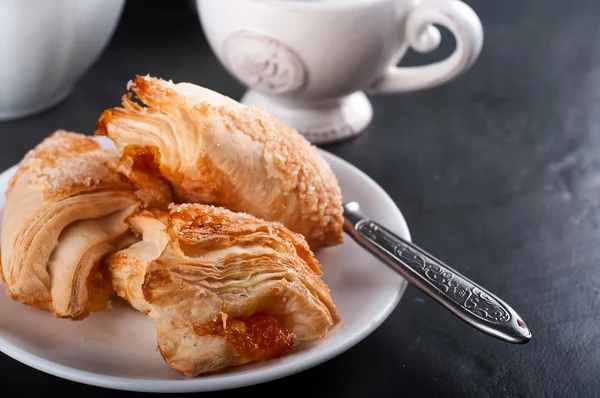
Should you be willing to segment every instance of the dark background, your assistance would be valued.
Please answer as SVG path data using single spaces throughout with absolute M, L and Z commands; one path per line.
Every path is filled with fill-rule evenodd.
M 325 148 L 363 169 L 391 195 L 405 216 L 415 241 L 512 304 L 533 329 L 533 341 L 524 347 L 503 343 L 472 330 L 411 286 L 388 320 L 363 342 L 333 360 L 297 375 L 254 387 L 215 393 L 222 398 L 257 395 L 282 396 L 299 390 L 311 396 L 376 397 L 600 397 L 600 330 L 598 314 L 600 307 L 600 110 L 600 2 L 596 0 L 501 0 L 468 0 L 482 20 L 486 42 L 479 60 L 467 74 L 441 87 L 417 93 L 372 97 L 376 117 L 367 131 L 356 139 Z M 176 81 L 191 81 L 239 99 L 244 89 L 217 63 L 202 34 L 198 19 L 186 2 L 129 0 L 116 34 L 101 58 L 79 83 L 71 96 L 56 108 L 30 118 L 0 124 L 0 170 L 9 167 L 52 131 L 61 128 L 92 134 L 97 116 L 106 108 L 118 105 L 127 81 L 137 74 L 150 74 Z M 89 387 L 43 374 L 0 354 L 0 396 L 41 395 L 124 396 L 128 393 Z M 434 57 L 451 51 L 450 39 Z M 412 56 L 406 61 L 413 64 L 429 59 Z

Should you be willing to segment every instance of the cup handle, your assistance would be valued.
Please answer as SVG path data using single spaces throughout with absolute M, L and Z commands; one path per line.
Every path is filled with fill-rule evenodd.
M 440 85 L 458 76 L 470 68 L 479 56 L 483 43 L 483 29 L 477 14 L 466 4 L 458 0 L 425 0 L 413 8 L 403 22 L 404 38 L 403 43 L 395 55 L 393 62 L 387 69 L 382 76 L 373 83 L 368 91 L 373 94 L 382 93 L 395 93 L 420 90 Z M 447 59 L 424 66 L 410 67 L 397 67 L 396 65 L 410 47 L 421 53 L 430 52 L 437 48 L 441 40 L 441 32 L 432 24 L 437 24 L 448 28 L 456 39 L 456 49 Z

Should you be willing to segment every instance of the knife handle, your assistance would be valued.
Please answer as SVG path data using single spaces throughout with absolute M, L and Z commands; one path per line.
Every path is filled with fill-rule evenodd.
M 523 320 L 509 305 L 493 294 L 451 268 L 441 261 L 414 244 L 403 239 L 379 224 L 366 218 L 360 211 L 358 202 L 344 203 L 344 230 L 360 245 L 403 277 L 471 326 L 487 334 L 510 343 L 521 344 L 527 343 L 531 338 L 531 332 Z

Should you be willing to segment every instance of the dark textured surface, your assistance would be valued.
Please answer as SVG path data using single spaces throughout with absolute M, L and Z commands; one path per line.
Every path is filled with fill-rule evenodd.
M 481 58 L 466 75 L 442 87 L 423 92 L 373 98 L 376 119 L 366 132 L 354 140 L 326 148 L 359 167 L 388 191 L 404 213 L 415 241 L 506 300 L 517 309 L 533 330 L 533 341 L 524 347 L 504 344 L 471 329 L 410 286 L 397 309 L 377 331 L 346 353 L 318 367 L 284 379 L 257 386 L 213 394 L 225 397 L 257 395 L 275 396 L 298 390 L 314 396 L 373 397 L 595 397 L 600 396 L 600 296 L 600 89 L 600 2 L 596 0 L 561 1 L 557 0 L 471 0 L 471 4 L 483 22 L 486 38 Z M 91 133 L 97 116 L 104 108 L 116 105 L 127 80 L 136 74 L 152 74 L 180 81 L 192 81 L 239 99 L 244 90 L 222 69 L 205 43 L 198 22 L 185 3 L 130 0 L 117 33 L 100 60 L 77 85 L 74 94 L 56 108 L 34 117 L 0 125 L 0 170 L 18 162 L 24 153 L 56 127 Z M 129 395 L 66 381 L 38 372 L 0 354 L 1 396 L 62 395 L 73 392 L 88 397 Z

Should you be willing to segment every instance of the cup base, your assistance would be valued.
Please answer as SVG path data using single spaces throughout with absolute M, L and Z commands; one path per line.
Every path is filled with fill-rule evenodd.
M 371 104 L 364 92 L 359 91 L 342 98 L 324 103 L 313 103 L 281 99 L 254 91 L 249 89 L 240 100 L 244 105 L 262 107 L 272 115 L 295 129 L 314 145 L 323 145 L 346 140 L 354 137 L 361 133 L 368 126 L 372 119 L 373 113 Z
M 65 100 L 71 93 L 73 89 L 73 86 L 68 86 L 53 97 L 42 102 L 38 102 L 29 106 L 20 108 L 4 110 L 0 109 L 0 121 L 4 122 L 32 116 L 50 109 L 58 105 Z

